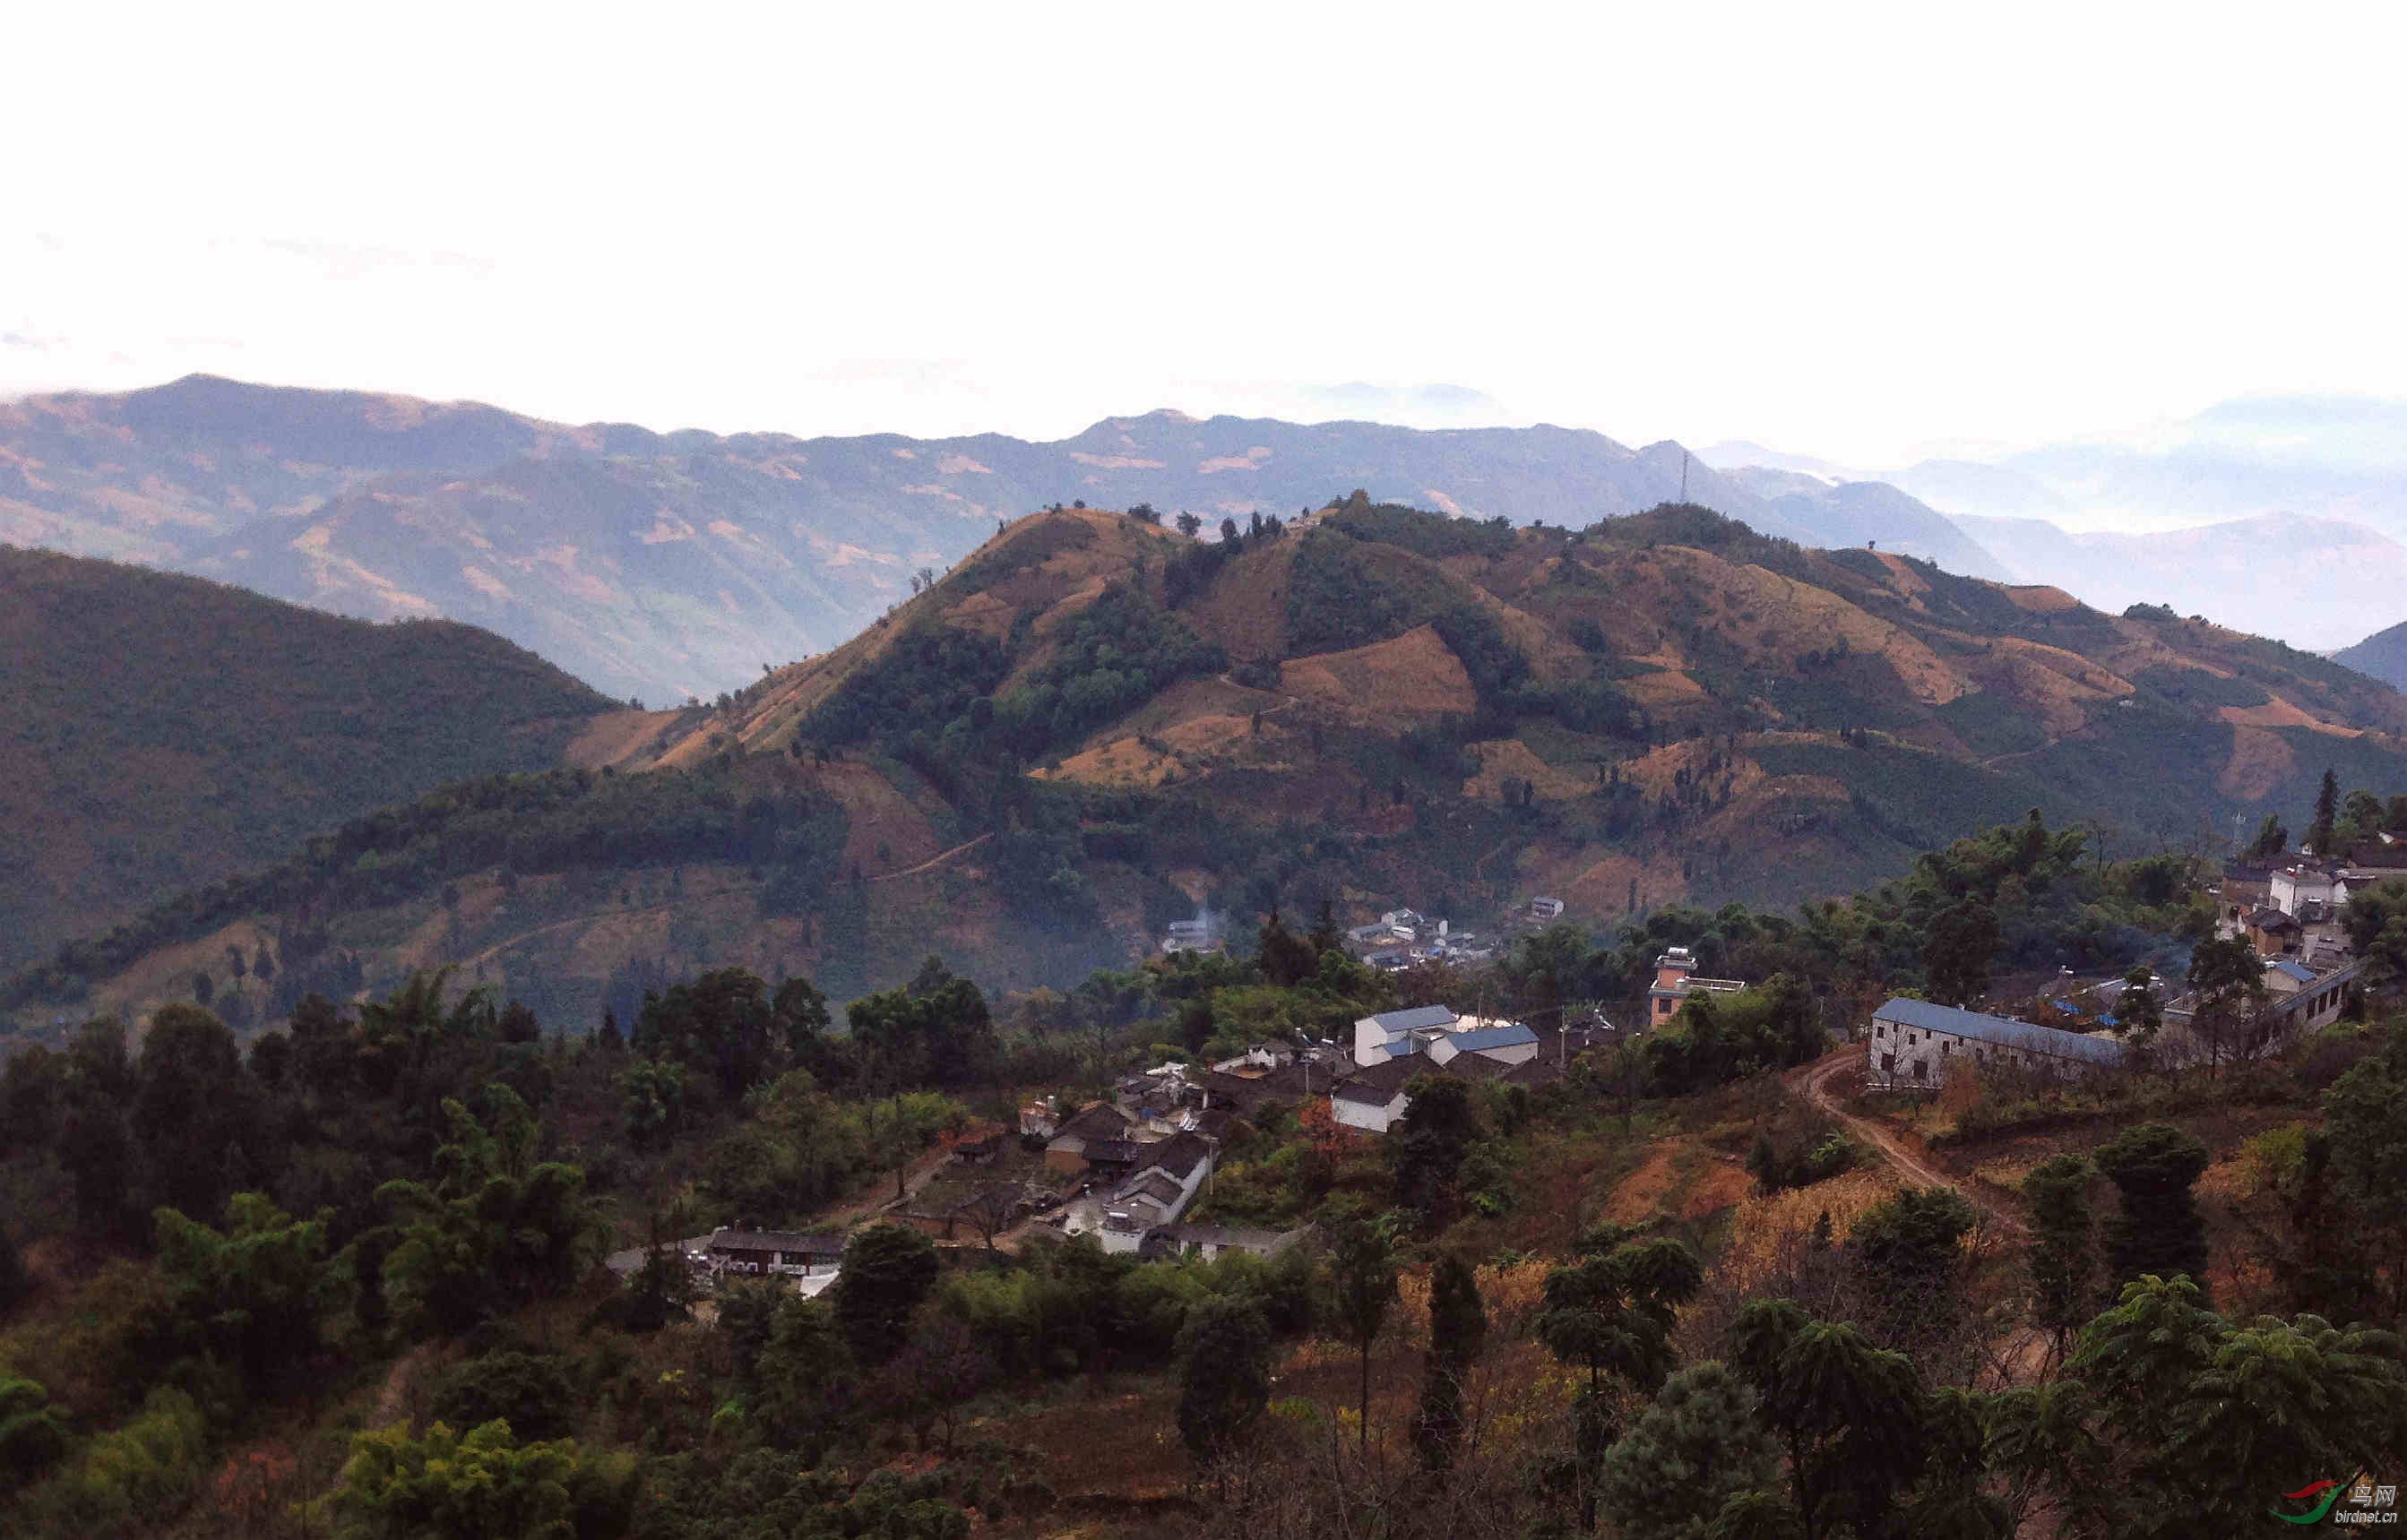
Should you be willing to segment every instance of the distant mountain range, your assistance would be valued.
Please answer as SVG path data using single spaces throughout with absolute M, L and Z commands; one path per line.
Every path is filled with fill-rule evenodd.
M 1551 428 L 1421 431 L 1356 422 L 1314 424 L 1159 413 L 1100 422 L 1072 439 L 1041 445 L 997 435 L 927 441 L 893 435 L 819 439 L 551 424 L 489 407 L 363 393 L 273 389 L 195 375 L 154 389 L 115 395 L 57 394 L 0 405 L 0 539 L 192 572 L 336 613 L 375 619 L 441 616 L 480 625 L 538 652 L 606 692 L 656 704 L 733 689 L 776 664 L 831 649 L 909 594 L 916 571 L 947 566 L 992 533 L 996 522 L 1053 502 L 1194 510 L 1208 520 L 1317 506 L 1351 488 L 1468 516 L 1579 526 L 1686 497 L 1807 545 L 1882 545 L 1977 574 L 2004 573 L 1946 520 L 1887 489 L 1748 484 L 1722 476 L 1670 442 L 1635 450 L 1595 432 Z
M 1995 459 L 1932 459 L 1898 469 L 1862 469 L 1740 441 L 1709 446 L 1699 454 L 1745 485 L 1776 474 L 1841 484 L 1879 481 L 1949 516 L 2018 581 L 2056 584 L 2103 608 L 2150 601 L 2327 652 L 2407 618 L 2407 404 L 2359 398 L 2298 396 L 2234 400 L 2133 442 L 2069 442 L 2000 455 Z

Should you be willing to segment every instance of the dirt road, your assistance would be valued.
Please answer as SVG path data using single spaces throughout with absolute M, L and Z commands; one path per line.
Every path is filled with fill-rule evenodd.
M 1913 1184 L 1948 1188 L 1963 1195 L 1993 1224 L 2010 1236 L 2021 1236 L 2028 1229 L 2020 1213 L 2013 1207 L 1975 1184 L 1968 1184 L 1930 1165 L 1878 1124 L 1849 1112 L 1838 1102 L 1832 1084 L 1849 1076 L 1861 1084 L 1866 1051 L 1860 1046 L 1849 1046 L 1788 1072 L 1783 1077 L 1791 1091 L 1843 1125 L 1850 1136 L 1876 1151 Z

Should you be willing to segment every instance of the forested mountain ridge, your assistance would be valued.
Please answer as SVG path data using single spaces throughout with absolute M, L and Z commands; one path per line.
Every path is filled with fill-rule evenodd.
M 2399 688 L 2407 689 L 2407 622 L 2401 622 L 2334 654 L 2334 660 L 2365 674 Z
M 932 948 L 992 987 L 1054 986 L 1154 947 L 1168 918 L 1330 900 L 1349 916 L 1403 901 L 1479 929 L 1532 892 L 1563 897 L 1585 923 L 1617 925 L 1671 902 L 1786 901 L 1856 888 L 1901 871 L 1916 852 L 2039 806 L 2054 823 L 2088 822 L 2107 851 L 2212 847 L 2270 809 L 2299 822 L 2328 764 L 2349 784 L 2399 784 L 2407 757 L 2407 698 L 2323 658 L 2158 611 L 2102 615 L 2059 592 L 1970 580 L 1886 551 L 1801 549 L 1696 507 L 1665 507 L 1573 531 L 1448 517 L 1356 498 L 1303 520 L 1204 526 L 1071 507 L 1022 518 L 841 648 L 770 673 L 717 707 L 610 717 L 578 742 L 576 772 L 463 790 L 355 826 L 257 877 L 95 938 L 12 992 L 21 1017 L 60 997 L 142 1011 L 185 989 L 195 962 L 293 937 L 316 961 L 279 987 L 386 988 L 413 968 L 458 964 L 570 1021 L 638 1001 L 644 981 L 723 963 L 819 977 L 839 996 L 901 978 Z
M 491 634 L 447 621 L 376 626 L 279 602 L 211 582 L 0 544 L 0 967 L 20 966 L 61 941 L 181 889 L 197 887 L 277 858 L 309 833 L 467 774 L 548 768 L 613 704 L 546 662 Z
M 826 651 L 908 596 L 915 572 L 959 559 L 1004 519 L 1058 500 L 1194 510 L 1212 520 L 1317 505 L 1333 488 L 1364 486 L 1382 498 L 1526 523 L 1584 524 L 1686 495 L 1763 530 L 1814 545 L 1861 545 L 1867 539 L 1962 570 L 1988 571 L 1986 556 L 1942 516 L 1901 496 L 1866 507 L 1852 487 L 1759 495 L 1663 443 L 1634 450 L 1596 432 L 1545 427 L 1426 431 L 1351 421 L 1312 425 L 1165 412 L 1105 420 L 1058 443 L 988 434 L 928 441 L 890 434 L 819 438 L 548 423 L 490 407 L 365 393 L 275 389 L 194 376 L 129 394 L 39 396 L 0 405 L 0 539 L 182 570 L 366 619 L 444 616 L 492 629 L 613 695 L 661 704 L 717 696 L 776 662 Z

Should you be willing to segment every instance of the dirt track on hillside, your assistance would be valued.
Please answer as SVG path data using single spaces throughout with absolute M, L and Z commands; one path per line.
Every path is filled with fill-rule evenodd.
M 1845 1110 L 1830 1089 L 1830 1083 L 1847 1073 L 1862 1075 L 1865 1049 L 1852 1045 L 1786 1073 L 1784 1080 L 1790 1091 L 1842 1124 L 1849 1135 L 1874 1150 L 1903 1177 L 1916 1184 L 1946 1188 L 1960 1194 L 2007 1236 L 2020 1237 L 2028 1229 L 2020 1213 L 1977 1185 L 1969 1184 L 1935 1167 L 1880 1125 Z

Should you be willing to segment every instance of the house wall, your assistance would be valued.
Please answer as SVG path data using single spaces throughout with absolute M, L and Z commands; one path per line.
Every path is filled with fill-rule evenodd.
M 1534 1042 L 1476 1051 L 1479 1056 L 1503 1065 L 1516 1066 L 1529 1062 L 1538 1056 L 1540 1045 Z
M 1873 1088 L 1938 1088 L 1944 1081 L 1947 1068 L 1959 1058 L 1981 1068 L 2004 1063 L 2069 1077 L 2097 1067 L 2088 1062 L 2011 1045 L 2002 1045 L 1874 1019 L 1869 1041 L 1867 1085 Z
M 1406 1097 L 1401 1092 L 1385 1106 L 1374 1106 L 1336 1097 L 1331 1098 L 1334 1121 L 1341 1125 L 1383 1135 L 1388 1132 L 1394 1120 L 1401 1115 Z
M 1388 1056 L 1386 1050 L 1387 1034 L 1384 1029 L 1374 1024 L 1365 1021 L 1356 1023 L 1353 1057 L 1358 1066 L 1366 1067 L 1385 1061 Z
M 1073 1138 L 1049 1144 L 1045 1153 L 1044 1164 L 1048 1171 L 1065 1175 L 1075 1175 L 1084 1171 L 1083 1140 Z

